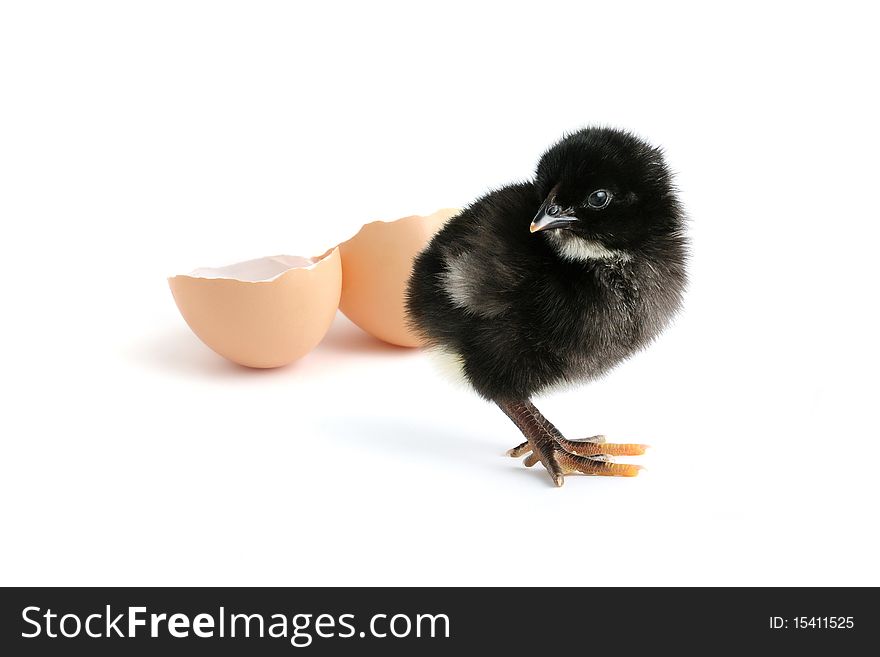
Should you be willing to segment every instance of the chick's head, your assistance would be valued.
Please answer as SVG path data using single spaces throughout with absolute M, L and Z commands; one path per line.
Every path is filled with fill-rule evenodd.
M 681 212 L 669 171 L 660 150 L 628 132 L 605 128 L 587 128 L 566 136 L 547 151 L 538 162 L 535 181 L 541 205 L 530 227 L 532 233 L 543 233 L 562 256 L 574 260 L 587 260 L 629 256 L 636 252 L 659 244 L 681 230 Z

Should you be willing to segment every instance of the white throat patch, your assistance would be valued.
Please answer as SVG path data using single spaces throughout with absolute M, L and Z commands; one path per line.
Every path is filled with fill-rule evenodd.
M 559 255 L 565 259 L 574 261 L 619 260 L 627 261 L 632 258 L 628 253 L 614 249 L 610 249 L 599 242 L 594 240 L 587 240 L 574 236 L 563 236 L 560 231 L 548 231 L 547 236 L 553 246 Z

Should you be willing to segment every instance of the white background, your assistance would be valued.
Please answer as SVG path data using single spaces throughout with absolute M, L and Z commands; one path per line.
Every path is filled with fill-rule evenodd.
M 877 273 L 878 128 L 876 19 L 862 3 L 838 2 L 825 11 L 806 3 L 740 3 L 725 12 L 707 3 L 438 3 L 175 2 L 8 2 L 0 10 L 0 153 L 2 413 L 0 417 L 0 584 L 159 585 L 523 584 L 878 585 Z M 224 362 L 189 333 L 164 281 L 167 275 L 277 253 L 313 255 L 352 235 L 362 223 L 465 204 L 494 186 L 529 177 L 542 150 L 565 131 L 596 122 L 631 128 L 665 147 L 693 223 L 692 281 L 683 314 L 658 343 L 598 383 L 536 401 L 571 438 L 605 432 L 612 440 L 652 443 L 636 480 L 572 477 L 556 490 L 545 473 L 502 455 L 520 436 L 501 412 L 437 376 L 423 354 L 378 344 L 340 317 L 319 349 L 291 367 L 253 372 Z

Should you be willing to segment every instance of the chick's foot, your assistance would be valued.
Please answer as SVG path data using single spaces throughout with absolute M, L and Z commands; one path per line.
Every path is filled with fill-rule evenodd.
M 605 451 L 589 450 L 590 456 L 585 456 L 567 451 L 560 443 L 553 440 L 534 448 L 527 442 L 512 449 L 507 453 L 514 458 L 527 454 L 524 463 L 529 468 L 540 461 L 552 476 L 557 486 L 564 484 L 564 475 L 577 473 L 598 476 L 616 476 L 631 477 L 636 476 L 642 467 L 634 464 L 614 463 L 611 452 L 616 455 L 636 455 L 645 453 L 642 445 L 623 445 L 604 444 Z
M 622 455 L 628 456 L 644 454 L 647 445 L 606 443 L 604 437 L 600 436 L 579 440 L 567 440 L 529 401 L 497 403 L 520 429 L 527 440 L 507 452 L 513 458 L 527 455 L 523 463 L 529 468 L 540 460 L 558 487 L 563 484 L 565 475 L 575 473 L 598 476 L 636 476 L 642 467 L 631 464 L 615 463 L 611 457 Z
M 626 444 L 606 443 L 604 437 L 598 437 L 576 440 L 571 440 L 563 438 L 554 438 L 555 442 L 565 451 L 572 454 L 589 457 L 633 456 L 644 455 L 649 445 L 639 444 Z M 529 443 L 526 441 L 507 451 L 508 456 L 516 458 L 533 451 Z

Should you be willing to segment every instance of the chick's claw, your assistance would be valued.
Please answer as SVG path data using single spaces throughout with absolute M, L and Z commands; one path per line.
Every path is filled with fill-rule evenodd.
M 557 461 L 564 474 L 570 474 L 577 473 L 596 476 L 611 476 L 632 477 L 637 476 L 642 467 L 637 465 L 621 463 L 615 463 L 608 458 L 593 458 L 576 455 L 561 450 L 556 454 Z
M 625 444 L 605 443 L 603 437 L 602 442 L 594 442 L 593 439 L 579 440 L 570 440 L 562 438 L 556 440 L 567 452 L 578 455 L 590 457 L 599 455 L 620 456 L 634 456 L 643 455 L 648 447 L 647 445 L 639 444 Z
M 581 474 L 595 476 L 615 476 L 630 477 L 637 476 L 642 467 L 637 465 L 614 462 L 612 456 L 619 455 L 640 455 L 644 453 L 647 446 L 638 444 L 619 444 L 598 442 L 594 439 L 574 441 L 561 438 L 557 438 L 539 445 L 539 450 L 534 450 L 528 440 L 508 451 L 508 455 L 515 458 L 527 455 L 523 462 L 526 467 L 531 467 L 540 461 L 544 463 L 557 486 L 563 485 L 565 474 Z
M 507 455 L 508 455 L 514 458 L 517 458 L 527 453 L 532 451 L 529 441 L 526 441 L 507 451 Z
M 556 437 L 555 442 L 569 453 L 589 457 L 612 456 L 637 456 L 644 455 L 649 446 L 642 444 L 618 444 L 605 442 L 604 436 L 596 436 L 592 438 L 577 440 L 570 440 Z M 508 456 L 517 458 L 532 451 L 530 443 L 526 441 L 507 451 Z

